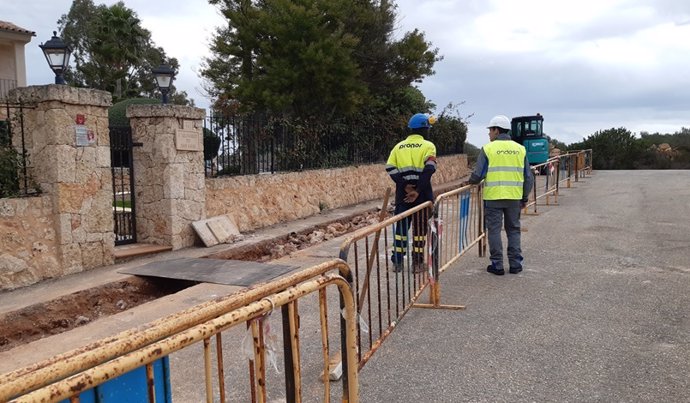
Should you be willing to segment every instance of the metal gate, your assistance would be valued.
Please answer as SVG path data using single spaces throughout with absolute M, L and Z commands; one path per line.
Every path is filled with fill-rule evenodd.
M 136 243 L 135 197 L 134 192 L 134 174 L 132 160 L 132 132 L 130 126 L 111 126 L 109 129 L 110 136 L 111 158 L 111 164 L 113 187 L 113 206 L 115 241 L 116 245 Z
M 0 101 L 0 198 L 11 197 L 20 197 L 40 194 L 40 189 L 30 175 L 29 151 L 26 144 L 31 137 L 25 129 L 25 111 L 35 108 L 35 105 L 23 103 L 12 103 Z M 0 85 L 0 98 L 3 94 Z

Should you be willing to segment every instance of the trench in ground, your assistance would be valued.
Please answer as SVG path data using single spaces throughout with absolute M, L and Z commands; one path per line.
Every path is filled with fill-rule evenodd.
M 191 281 L 139 277 L 133 276 L 125 279 L 69 294 L 56 299 L 28 306 L 15 311 L 0 314 L 0 351 L 7 351 L 24 344 L 49 336 L 58 334 L 86 324 L 98 319 L 122 312 L 145 303 L 181 291 L 198 283 Z M 338 219 L 296 232 L 291 232 L 283 236 L 251 244 L 247 244 L 208 256 L 208 258 L 265 262 L 277 259 L 300 249 L 306 248 L 377 222 L 379 213 L 375 209 L 363 213 Z

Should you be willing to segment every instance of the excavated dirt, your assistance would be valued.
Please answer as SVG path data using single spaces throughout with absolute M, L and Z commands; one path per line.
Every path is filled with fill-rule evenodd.
M 307 248 L 375 223 L 379 222 L 379 211 L 373 210 L 362 214 L 337 220 L 299 232 L 292 232 L 283 237 L 263 241 L 249 245 L 243 246 L 208 256 L 208 258 L 265 262 L 281 258 L 299 250 Z M 388 213 L 392 214 L 392 207 Z
M 81 291 L 50 301 L 29 306 L 19 310 L 0 315 L 0 321 L 3 325 L 0 329 L 0 351 L 5 351 L 26 343 L 51 335 L 61 333 L 88 323 L 99 318 L 117 313 L 144 303 L 179 291 L 196 283 L 186 281 L 160 280 L 152 281 L 141 278 L 133 277 L 128 279 Z
M 181 281 L 132 277 L 128 279 L 81 291 L 47 302 L 33 305 L 16 311 L 0 315 L 0 351 L 6 351 L 18 346 L 47 336 L 61 333 L 83 325 L 99 318 L 115 314 L 161 297 L 178 292 L 195 284 L 190 281 Z M 236 248 L 209 256 L 209 258 L 264 262 L 280 258 L 298 250 L 312 246 L 375 223 L 379 221 L 379 211 L 373 210 L 359 215 L 343 218 L 298 232 L 292 232 L 282 237 Z

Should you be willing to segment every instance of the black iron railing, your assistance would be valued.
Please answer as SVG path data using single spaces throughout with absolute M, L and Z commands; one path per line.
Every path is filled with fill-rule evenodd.
M 320 169 L 385 162 L 393 146 L 404 138 L 406 134 L 403 128 L 394 129 L 336 121 L 328 124 L 270 118 L 258 115 L 234 115 L 228 116 L 211 114 L 205 119 L 204 130 L 204 147 L 205 169 L 207 176 L 231 175 L 244 175 Z M 462 141 L 444 141 L 436 143 L 438 155 L 444 155 L 462 153 Z M 433 129 L 427 137 L 432 141 L 436 140 Z
M 23 104 L 1 103 L 0 108 L 0 197 L 17 197 L 35 195 L 41 192 L 30 176 L 29 156 L 27 145 L 28 134 L 25 127 L 25 112 L 33 106 Z

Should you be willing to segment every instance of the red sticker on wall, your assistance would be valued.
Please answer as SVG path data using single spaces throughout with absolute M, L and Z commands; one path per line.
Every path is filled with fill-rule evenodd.
M 85 116 L 81 114 L 77 114 L 76 117 L 75 122 L 76 120 L 76 124 L 81 125 L 85 124 Z

